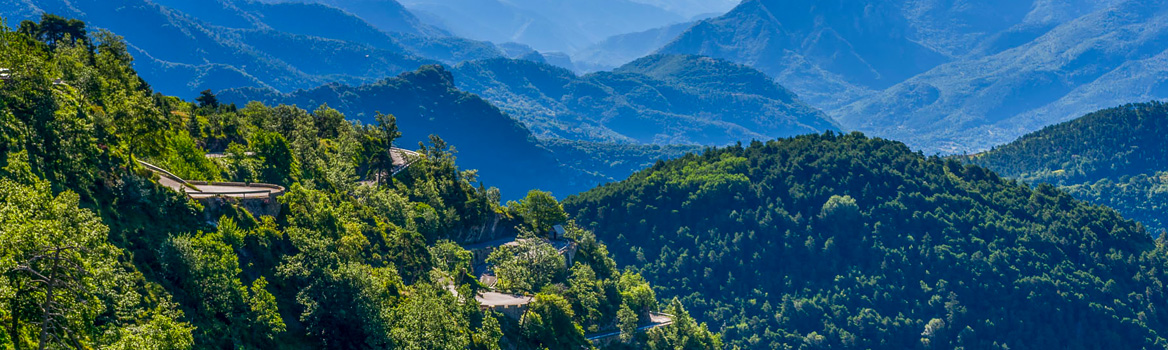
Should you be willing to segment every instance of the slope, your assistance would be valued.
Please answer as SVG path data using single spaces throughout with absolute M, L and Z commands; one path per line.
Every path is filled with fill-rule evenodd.
M 1099 111 L 1028 134 L 1011 143 L 997 147 L 987 152 L 967 157 L 970 162 L 992 169 L 1004 175 L 1035 183 L 1048 183 L 1061 186 L 1077 197 L 1090 202 L 1115 208 L 1126 216 L 1143 222 L 1156 232 L 1168 229 L 1163 214 L 1168 205 L 1168 141 L 1163 137 L 1168 131 L 1168 106 L 1158 102 L 1128 105 Z
M 561 52 L 570 53 L 613 35 L 635 32 L 686 21 L 683 17 L 656 7 L 627 0 L 607 0 L 585 1 L 559 0 L 407 0 L 402 1 L 409 9 L 439 21 L 438 25 L 459 36 L 498 43 L 517 42 L 529 45 L 542 52 Z
M 197 16 L 144 0 L 113 0 L 47 1 L 5 0 L 13 5 L 4 7 L 0 14 L 15 20 L 38 19 L 45 12 L 83 19 L 93 28 L 109 29 L 124 37 L 139 60 L 137 68 L 161 92 L 191 96 L 202 90 L 249 86 L 269 87 L 285 91 L 316 86 L 329 82 L 365 83 L 400 73 L 434 61 L 419 57 L 414 51 L 440 59 L 449 59 L 494 57 L 500 54 L 490 44 L 482 43 L 464 45 L 449 41 L 411 37 L 406 34 L 399 40 L 369 25 L 360 19 L 335 8 L 308 4 L 268 4 L 246 1 L 217 0 L 185 1 L 164 0 L 159 1 L 193 11 Z
M 1096 110 L 1125 103 L 1168 97 L 1163 87 L 1168 75 L 1162 67 L 1167 53 L 1168 31 L 1163 24 L 1168 14 L 1168 6 L 1159 1 L 1129 0 L 1117 5 L 1090 13 L 1052 29 L 1035 40 L 990 56 L 946 64 L 833 112 L 845 126 L 886 137 L 901 139 L 929 152 L 939 151 L 948 153 L 975 152 L 1009 141 L 1025 133 Z
M 749 139 L 759 139 L 837 129 L 827 116 L 802 102 L 791 93 L 763 74 L 746 67 L 719 60 L 692 56 L 650 56 L 611 72 L 602 72 L 578 76 L 567 70 L 529 61 L 500 59 L 466 62 L 453 68 L 461 89 L 481 95 L 525 123 L 541 138 L 558 137 L 582 140 L 666 144 L 692 144 L 721 145 Z
M 910 39 L 908 27 L 896 3 L 873 1 L 813 0 L 784 1 L 772 0 L 747 0 L 723 16 L 700 22 L 662 49 L 659 53 L 692 54 L 722 58 L 754 67 L 775 77 L 814 105 L 829 108 L 854 99 L 872 90 L 885 88 L 946 61 L 946 57 Z
M 1167 278 L 1162 267 L 1168 257 L 1168 240 L 1153 240 L 1142 227 L 1108 208 L 1088 205 L 1048 185 L 1032 187 L 1002 178 L 986 169 L 916 153 L 900 143 L 855 134 L 843 135 L 827 133 L 714 150 L 658 164 L 627 179 L 566 199 L 565 206 L 582 226 L 592 228 L 613 251 L 618 262 L 632 264 L 667 297 L 675 296 L 694 303 L 697 318 L 722 327 L 728 346 L 756 349 L 815 347 L 861 349 L 990 348 L 1032 349 L 1157 348 L 1168 344 L 1163 332 L 1168 312 L 1159 307 L 1168 297 L 1158 286 Z
M 586 72 L 609 70 L 626 64 L 650 54 L 674 40 L 682 33 L 698 22 L 685 22 L 639 32 L 616 35 L 589 46 L 571 55 L 573 61 Z
M 660 305 L 648 283 L 634 273 L 621 272 L 592 234 L 571 225 L 556 199 L 538 191 L 508 208 L 500 204 L 498 192 L 475 181 L 473 173 L 461 170 L 447 148 L 439 145 L 422 149 L 407 170 L 374 185 L 357 182 L 392 167 L 389 146 L 397 134 L 392 120 L 381 120 L 375 128 L 349 123 L 335 110 L 321 107 L 312 112 L 288 106 L 226 105 L 207 93 L 193 103 L 154 93 L 131 68 L 132 58 L 120 38 L 100 32 L 87 42 L 62 39 L 61 33 L 85 35 L 82 23 L 50 17 L 37 27 L 15 32 L 0 24 L 0 67 L 15 67 L 4 75 L 0 92 L 0 249 L 0 312 L 5 318 L 0 331 L 0 349 L 162 349 L 501 349 L 594 349 L 585 334 L 635 328 L 656 318 L 650 311 L 666 310 L 675 322 L 627 337 L 628 347 L 657 350 L 680 341 L 701 342 L 700 350 L 720 349 L 718 337 L 690 318 L 679 301 Z M 569 232 L 556 243 L 573 247 L 575 260 L 567 260 L 547 240 L 536 237 L 494 250 L 488 259 L 497 264 L 499 281 L 511 291 L 531 294 L 525 318 L 513 320 L 480 307 L 476 293 L 486 290 L 473 275 L 472 253 L 458 245 L 522 231 L 544 232 L 563 222 Z M 138 165 L 144 158 L 205 179 L 275 183 L 288 190 L 263 198 L 197 197 L 163 186 L 157 174 Z M 204 148 L 227 146 L 226 156 L 208 157 Z
M 411 148 L 421 142 L 429 142 L 428 135 L 439 135 L 448 143 L 456 147 L 461 165 L 471 169 L 479 169 L 479 178 L 500 188 L 507 198 L 514 198 L 535 187 L 564 193 L 567 182 L 560 178 L 556 161 L 550 152 L 541 147 L 528 130 L 486 101 L 456 88 L 452 74 L 440 66 L 425 66 L 418 70 L 368 85 L 350 86 L 335 84 L 284 94 L 268 89 L 246 88 L 223 91 L 219 97 L 222 101 L 244 104 L 250 101 L 259 101 L 269 105 L 282 104 L 313 107 L 325 104 L 340 111 L 351 118 L 367 123 L 373 123 L 377 111 L 395 115 L 399 126 L 407 136 L 399 140 L 399 144 Z

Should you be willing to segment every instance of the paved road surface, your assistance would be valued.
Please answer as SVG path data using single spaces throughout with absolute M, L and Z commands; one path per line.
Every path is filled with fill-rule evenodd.
M 650 324 L 645 325 L 637 328 L 637 332 L 643 332 L 655 328 L 669 325 L 673 323 L 672 317 L 666 314 L 650 313 Z M 588 336 L 585 338 L 590 341 L 595 341 L 607 338 L 619 336 L 622 333 L 619 331 L 612 332 Z
M 530 303 L 533 298 L 529 296 L 525 296 L 493 292 L 482 292 L 475 298 L 481 305 L 490 307 L 501 306 L 525 305 Z
M 254 186 L 242 184 L 214 183 L 200 184 L 200 182 L 190 183 L 156 166 L 145 162 L 138 161 L 152 171 L 160 175 L 159 183 L 178 192 L 185 193 L 192 198 L 197 199 L 209 198 L 221 196 L 236 198 L 267 198 L 273 195 L 279 195 L 285 190 L 281 187 L 275 189 L 269 185 Z

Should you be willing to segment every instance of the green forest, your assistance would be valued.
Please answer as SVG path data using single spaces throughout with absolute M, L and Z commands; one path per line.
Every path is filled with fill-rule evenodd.
M 0 90 L 0 242 L 0 349 L 96 348 L 107 349 L 574 349 L 594 347 L 585 336 L 614 329 L 633 330 L 653 310 L 672 314 L 674 323 L 642 332 L 627 332 L 609 347 L 653 349 L 721 349 L 720 336 L 689 316 L 682 301 L 659 302 L 652 287 L 635 271 L 620 269 L 593 234 L 573 225 L 554 196 L 534 190 L 522 201 L 500 204 L 500 192 L 477 181 L 476 171 L 459 169 L 451 146 L 437 135 L 418 147 L 419 157 L 407 170 L 392 178 L 380 177 L 394 165 L 388 151 L 403 134 L 392 115 L 378 114 L 371 125 L 347 121 L 343 114 L 325 105 L 310 111 L 287 105 L 225 104 L 209 91 L 191 101 L 156 93 L 134 72 L 126 42 L 106 30 L 89 32 L 83 22 L 47 15 L 38 23 L 25 21 L 17 29 L 0 25 L 0 67 L 11 69 Z M 527 264 L 503 253 L 491 254 L 509 290 L 534 296 L 526 312 L 516 320 L 481 308 L 472 294 L 484 287 L 470 273 L 470 253 L 461 247 L 490 223 L 507 226 L 532 238 L 551 224 L 566 224 L 570 240 L 579 246 L 573 264 L 551 258 L 549 264 Z M 217 211 L 159 184 L 159 177 L 136 162 L 148 161 L 187 179 L 272 183 L 288 189 L 278 200 L 279 216 L 254 216 L 230 198 Z M 546 244 L 535 243 L 497 252 L 529 254 L 546 249 Z
M 1168 105 L 1162 102 L 1148 102 L 1101 110 L 1071 121 L 1047 127 L 989 151 L 967 157 L 968 161 L 991 169 L 1003 175 L 1034 183 L 1047 183 L 1057 185 L 1077 198 L 1093 203 L 1114 208 L 1129 218 L 1139 221 L 1158 234 L 1168 229 L 1168 220 L 1163 216 L 1168 208 L 1168 140 Z
M 833 348 L 886 349 L 1144 349 L 1168 347 L 1168 312 L 1164 308 L 1168 239 L 1152 237 L 1141 225 L 1108 208 L 1087 204 L 1049 184 L 1030 185 L 1001 177 L 986 168 L 939 157 L 927 157 L 898 142 L 852 134 L 828 133 L 714 149 L 659 163 L 627 179 L 565 199 L 564 205 L 582 227 L 593 230 L 609 247 L 618 263 L 631 265 L 664 297 L 682 300 L 697 320 L 718 326 L 728 347 L 759 349 Z

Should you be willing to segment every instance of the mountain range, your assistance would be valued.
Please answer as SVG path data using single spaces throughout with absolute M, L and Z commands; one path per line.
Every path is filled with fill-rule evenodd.
M 584 1 L 562 0 L 402 0 L 403 4 L 433 25 L 447 29 L 453 34 L 468 38 L 499 43 L 516 42 L 528 45 L 542 52 L 557 52 L 570 53 L 614 35 L 641 31 L 672 24 L 689 21 L 688 18 L 659 7 L 628 0 L 604 0 Z
M 1164 46 L 1164 2 L 1141 0 L 1069 1 L 1021 1 L 983 0 L 958 2 L 943 0 L 855 1 L 804 0 L 790 1 L 748 0 L 723 16 L 699 22 L 658 52 L 707 55 L 753 66 L 773 76 L 813 106 L 823 109 L 845 128 L 896 139 L 927 152 L 956 153 L 982 151 L 1042 127 L 1113 105 L 1168 97 L 1160 86 L 1168 79 L 1162 72 Z
M 418 24 L 404 28 L 405 32 L 386 32 L 349 13 L 333 7 L 309 3 L 263 3 L 246 0 L 112 0 L 36 0 L 2 0 L 0 14 L 12 22 L 29 19 L 36 20 L 45 12 L 85 20 L 91 29 L 108 29 L 123 37 L 138 61 L 134 66 L 157 90 L 165 93 L 193 97 L 201 90 L 251 86 L 270 87 L 284 91 L 317 86 L 332 82 L 355 84 L 367 83 L 415 69 L 425 64 L 502 56 L 492 44 L 445 36 L 409 17 L 401 18 L 399 22 Z
M 576 193 L 601 183 L 618 180 L 662 158 L 677 156 L 696 147 L 665 147 L 562 140 L 539 140 L 522 124 L 480 97 L 457 89 L 453 73 L 439 65 L 430 65 L 372 84 L 353 86 L 335 83 L 312 89 L 283 93 L 270 88 L 240 88 L 223 91 L 216 97 L 221 101 L 242 106 L 254 100 L 270 106 L 293 105 L 311 109 L 326 105 L 339 111 L 351 119 L 368 124 L 375 124 L 375 115 L 380 112 L 394 115 L 403 136 L 396 141 L 397 146 L 408 149 L 418 149 L 420 144 L 433 145 L 432 135 L 437 135 L 455 150 L 460 166 L 477 171 L 477 179 L 500 188 L 504 199 L 516 199 L 534 187 L 562 194 Z
M 527 125 L 541 138 L 564 138 L 589 141 L 652 144 L 688 144 L 723 145 L 743 140 L 762 139 L 839 129 L 824 113 L 808 105 L 764 74 L 748 67 L 706 57 L 669 55 L 647 56 L 611 72 L 601 72 L 578 76 L 568 70 L 526 60 L 495 59 L 465 62 L 451 69 L 460 89 L 482 96 Z

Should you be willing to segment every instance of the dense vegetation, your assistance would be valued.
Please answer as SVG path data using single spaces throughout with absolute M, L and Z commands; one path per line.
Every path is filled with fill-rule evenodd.
M 517 321 L 481 309 L 471 294 L 481 286 L 467 274 L 470 254 L 456 244 L 481 237 L 487 225 L 526 228 L 524 221 L 540 227 L 567 219 L 557 201 L 536 191 L 531 199 L 503 207 L 497 190 L 483 187 L 472 171 L 459 170 L 448 145 L 436 135 L 420 148 L 421 158 L 394 179 L 361 186 L 356 182 L 389 170 L 387 149 L 400 134 L 393 116 L 378 114 L 373 125 L 347 122 L 340 112 L 323 106 L 310 113 L 297 107 L 225 104 L 208 91 L 191 103 L 152 92 L 132 68 L 126 43 L 106 30 L 88 36 L 83 23 L 49 16 L 41 23 L 24 22 L 16 32 L 0 24 L 0 67 L 11 68 L 11 77 L 0 85 L 0 242 L 0 348 L 222 349 L 293 348 L 372 349 L 560 349 L 590 347 L 583 332 L 639 324 L 656 302 L 650 287 L 633 272 L 619 272 L 604 247 L 587 232 L 571 226 L 571 236 L 581 247 L 570 274 L 554 274 L 537 293 L 529 312 Z M 135 163 L 144 158 L 191 178 L 270 182 L 286 186 L 279 216 L 255 217 L 229 199 L 216 211 L 158 184 L 155 176 Z M 671 349 L 686 342 L 716 349 L 719 339 L 688 318 L 678 302 L 670 304 L 678 323 L 629 338 L 618 346 Z M 204 151 L 226 152 L 224 157 L 209 159 Z
M 1168 133 L 1168 106 L 1161 102 L 1148 102 L 1101 110 L 1071 121 L 1051 126 L 1024 136 L 1013 142 L 967 158 L 971 162 L 992 169 L 1005 176 L 1014 177 L 1027 182 L 1046 183 L 1062 186 L 1077 198 L 1114 208 L 1128 217 L 1142 222 L 1157 233 L 1168 228 L 1164 214 L 1168 204 L 1168 179 L 1164 174 L 1168 169 L 1168 139 L 1162 136 Z
M 898 142 L 829 133 L 712 150 L 657 164 L 625 180 L 566 199 L 564 205 L 583 227 L 590 228 L 611 248 L 618 262 L 631 264 L 665 297 L 679 297 L 699 319 L 720 326 L 728 345 L 754 349 L 791 348 L 949 349 L 1038 349 L 1161 348 L 1168 345 L 1168 312 L 1161 307 L 1168 299 L 1163 287 L 1168 259 L 1168 241 L 1151 237 L 1139 224 L 1125 219 L 1112 209 L 1086 204 L 1049 185 L 1029 186 L 957 160 L 923 156 Z
M 589 141 L 658 144 L 685 144 L 726 145 L 740 140 L 765 139 L 838 129 L 830 117 L 803 102 L 768 76 L 751 68 L 720 60 L 694 56 L 655 55 L 643 58 L 611 72 L 601 72 L 578 76 L 568 70 L 526 60 L 496 59 L 465 62 L 451 68 L 460 88 L 482 96 L 523 122 L 541 138 L 558 137 Z

